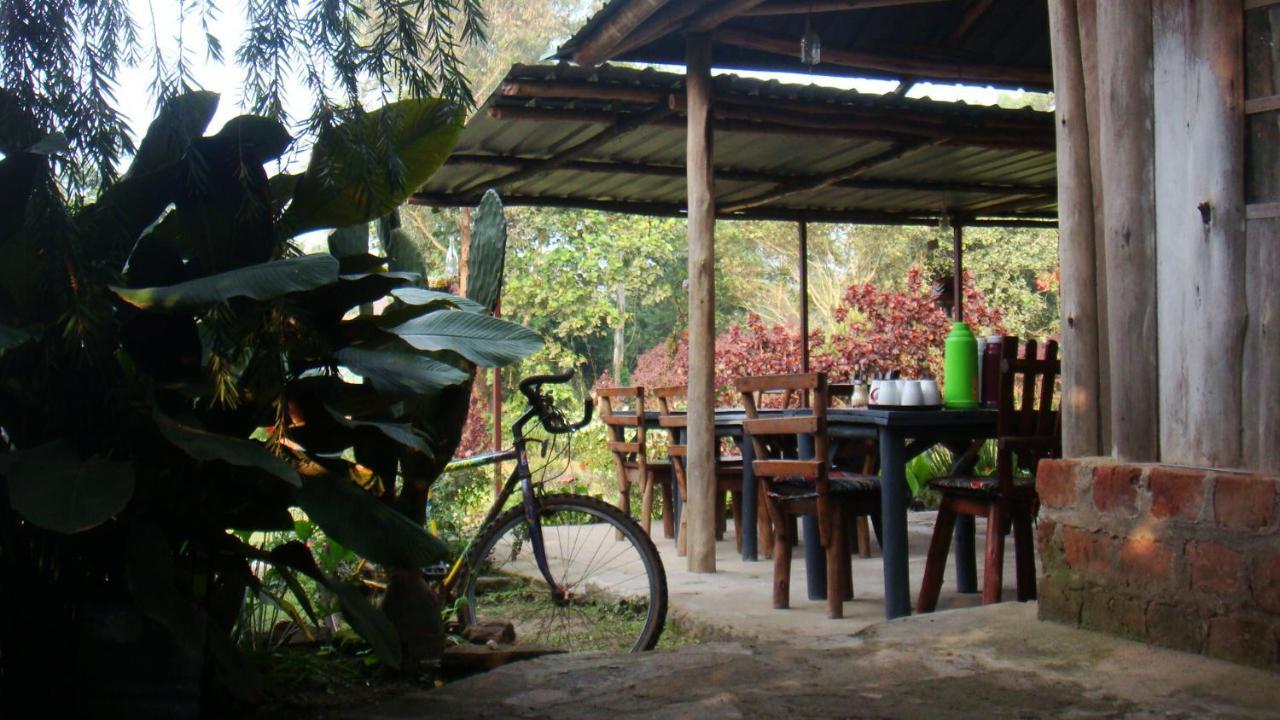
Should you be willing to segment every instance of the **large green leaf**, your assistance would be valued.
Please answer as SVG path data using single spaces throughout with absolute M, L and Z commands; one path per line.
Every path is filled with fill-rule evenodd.
M 338 598 L 344 618 L 359 635 L 369 642 L 376 656 L 393 668 L 398 668 L 403 660 L 399 636 L 393 624 L 383 611 L 373 606 L 356 587 L 339 581 L 333 581 L 327 586 Z
M 256 162 L 260 164 L 279 158 L 293 141 L 291 135 L 278 121 L 265 117 L 250 115 L 242 115 L 227 121 L 216 136 L 233 139 L 238 149 L 242 152 L 253 157 Z
M 448 293 L 419 287 L 410 287 L 393 289 L 390 294 L 399 301 L 416 306 L 431 306 L 442 307 L 451 306 L 457 309 L 472 312 L 485 312 L 484 307 L 476 301 Z
M 466 372 L 418 352 L 393 349 L 369 349 L 358 347 L 349 347 L 338 350 L 334 355 L 339 362 L 371 382 L 377 390 L 393 394 L 404 393 L 415 395 L 433 395 L 443 388 L 465 382 L 469 377 Z
M 152 172 L 181 158 L 193 140 L 200 137 L 215 113 L 219 100 L 218 94 L 210 91 L 194 91 L 177 96 L 166 102 L 150 125 L 124 178 L 131 178 Z
M 542 347 L 543 341 L 535 332 L 523 326 L 486 315 L 454 310 L 443 310 L 417 317 L 389 330 L 417 349 L 432 351 L 452 351 L 483 367 L 499 367 L 516 362 L 534 353 Z
M 503 280 L 507 231 L 507 226 L 502 204 L 497 193 L 491 189 L 486 191 L 473 217 L 473 230 L 468 261 L 466 295 L 492 313 L 500 298 Z
M 139 308 L 154 310 L 177 310 L 201 308 L 239 297 L 261 300 L 274 299 L 290 293 L 311 290 L 338 280 L 338 260 L 327 254 L 317 254 L 258 264 L 169 286 L 133 289 L 112 287 L 113 291 L 124 300 Z
M 69 443 L 59 440 L 51 443 L 12 454 L 6 460 L 4 471 L 8 478 L 10 504 L 30 522 L 42 528 L 64 533 L 74 533 L 92 528 L 108 520 L 124 509 L 133 495 L 135 480 L 134 466 L 130 463 L 111 461 L 102 457 L 95 457 L 83 462 Z
M 341 472 L 331 468 L 346 466 L 332 463 L 323 467 L 315 463 L 304 475 L 304 481 L 297 495 L 298 504 L 315 523 L 337 542 L 370 561 L 392 567 L 422 567 L 450 557 L 447 545 L 383 501 L 358 486 Z
M 327 408 L 331 416 L 340 424 L 349 428 L 356 429 L 365 428 L 375 430 L 393 441 L 417 451 L 430 454 L 432 451 L 425 438 L 408 423 L 400 423 L 383 420 L 375 420 L 346 416 L 331 408 Z
M 322 133 L 314 146 L 308 168 L 296 185 L 293 199 L 280 223 L 282 235 L 289 236 L 314 229 L 344 227 L 372 221 L 399 206 L 437 170 L 451 151 L 463 127 L 465 113 L 457 106 L 441 99 L 412 99 L 393 103 Z M 393 157 L 370 152 L 371 148 L 387 148 Z M 397 176 L 387 171 L 396 164 L 403 170 Z
M 160 432 L 168 441 L 195 459 L 202 461 L 222 461 L 236 466 L 258 468 L 292 485 L 300 486 L 300 480 L 297 473 L 289 463 L 273 454 L 260 444 L 250 439 L 231 437 L 180 423 L 157 410 L 153 411 L 153 417 Z
M 369 230 L 367 222 L 335 229 L 329 234 L 327 241 L 329 252 L 336 257 L 341 258 L 352 256 L 363 256 L 369 254 Z
M 0 323 L 0 353 L 21 345 L 30 339 L 30 335 L 23 330 Z

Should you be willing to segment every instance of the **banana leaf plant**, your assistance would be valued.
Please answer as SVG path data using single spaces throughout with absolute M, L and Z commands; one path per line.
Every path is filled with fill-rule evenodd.
M 538 350 L 542 340 L 529 329 L 491 316 L 492 306 L 428 289 L 416 273 L 389 270 L 385 259 L 367 254 L 302 254 L 293 240 L 302 232 L 359 225 L 389 214 L 445 160 L 463 124 L 460 109 L 435 99 L 401 101 L 348 120 L 318 136 L 303 174 L 270 176 L 267 169 L 293 142 L 284 127 L 266 118 L 241 115 L 209 134 L 218 95 L 194 91 L 169 101 L 151 124 L 127 173 L 87 204 L 66 202 L 55 182 L 60 135 L 43 135 L 31 117 L 0 117 L 0 565 L 6 588 L 0 595 L 0 692 L 53 676 L 82 643 L 84 603 L 106 601 L 134 608 L 164 630 L 184 655 L 213 658 L 217 676 L 229 687 L 249 682 L 228 637 L 245 593 L 258 590 L 253 563 L 269 563 L 293 580 L 303 576 L 335 593 L 350 624 L 390 666 L 400 663 L 401 645 L 394 624 L 358 590 L 325 576 L 301 540 L 266 551 L 241 540 L 248 532 L 292 530 L 297 507 L 331 537 L 373 563 L 413 569 L 443 559 L 447 548 L 399 508 L 435 477 L 406 471 L 440 468 L 453 452 L 463 422 L 455 407 L 478 367 L 506 366 Z

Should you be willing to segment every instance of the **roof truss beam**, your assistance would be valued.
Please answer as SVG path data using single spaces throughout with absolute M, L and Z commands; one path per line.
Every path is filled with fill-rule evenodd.
M 941 59 L 894 55 L 824 47 L 822 51 L 822 63 L 931 80 L 939 80 L 966 83 L 987 83 L 1005 86 L 1016 86 L 1031 89 L 1048 89 L 1052 87 L 1052 70 L 1030 67 L 1014 67 L 973 62 L 964 58 Z M 722 27 L 713 34 L 714 42 L 779 55 L 792 56 L 797 52 L 798 44 L 794 38 L 772 35 L 731 27 Z

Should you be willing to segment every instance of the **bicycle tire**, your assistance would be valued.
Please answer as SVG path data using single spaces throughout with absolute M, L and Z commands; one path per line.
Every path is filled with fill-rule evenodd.
M 637 522 L 613 506 L 594 498 L 576 495 L 553 494 L 538 498 L 549 565 L 558 583 L 567 583 L 576 598 L 568 603 L 553 600 L 546 582 L 537 570 L 531 546 L 525 541 L 528 527 L 522 504 L 508 510 L 482 531 L 467 558 L 459 620 L 465 625 L 473 625 L 481 618 L 513 621 L 517 642 L 566 651 L 604 650 L 637 652 L 654 648 L 665 626 L 668 598 L 665 572 L 656 547 Z M 585 567 L 571 573 L 570 567 L 578 559 L 587 561 Z M 624 629 L 643 614 L 638 632 Z M 639 562 L 640 572 L 627 564 Z M 634 641 L 627 648 L 627 641 L 634 634 Z

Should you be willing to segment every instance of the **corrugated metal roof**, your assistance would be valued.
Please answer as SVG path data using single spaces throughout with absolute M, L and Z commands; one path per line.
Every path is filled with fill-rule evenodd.
M 948 62 L 991 65 L 1050 74 L 1051 66 L 1048 15 L 1046 0 L 924 0 L 917 4 L 812 13 L 812 28 L 819 33 L 824 51 L 839 50 L 882 54 L 915 59 L 932 58 Z M 717 40 L 713 46 L 712 64 L 715 68 L 801 72 L 809 69 L 798 60 L 799 39 L 805 32 L 806 17 L 811 8 L 837 3 L 799 0 L 768 0 L 750 12 L 762 12 L 767 7 L 791 6 L 792 14 L 747 15 L 730 18 L 714 29 L 722 35 L 749 33 L 758 37 L 787 38 L 794 42 L 797 51 L 790 56 L 738 46 Z M 677 23 L 669 32 L 652 41 L 614 56 L 611 60 L 684 65 L 686 48 L 683 24 Z M 556 52 L 555 59 L 568 60 L 611 19 L 636 0 L 611 0 Z M 715 7 L 718 3 L 701 0 L 670 0 L 646 21 L 649 26 Z M 930 80 L 926 74 L 906 79 L 901 73 L 826 63 L 814 67 L 815 73 L 891 79 Z M 1051 82 L 993 82 L 995 86 L 1048 90 Z
M 951 214 L 982 222 L 1002 220 L 1043 220 L 1056 218 L 1055 160 L 1052 115 L 1027 109 L 1014 110 L 861 93 L 813 85 L 797 85 L 725 75 L 714 78 L 717 125 L 714 143 L 717 202 L 724 217 L 918 223 Z M 683 75 L 613 66 L 590 68 L 564 65 L 516 65 L 469 122 L 450 158 L 414 198 L 416 203 L 443 206 L 474 205 L 486 189 L 496 186 L 507 204 L 582 207 L 665 215 L 681 215 L 685 203 Z

